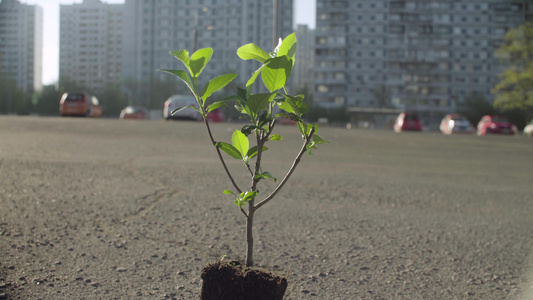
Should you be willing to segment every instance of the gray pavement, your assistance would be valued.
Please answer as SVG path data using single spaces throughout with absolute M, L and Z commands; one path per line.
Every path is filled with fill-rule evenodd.
M 306 155 L 286 187 L 277 198 L 257 212 L 255 228 L 257 266 L 289 276 L 289 286 L 286 299 L 533 299 L 533 140 L 522 136 L 510 137 L 443 136 L 437 133 L 396 133 L 380 130 L 349 130 L 338 128 L 320 128 L 319 133 L 331 143 L 321 146 L 311 157 Z M 230 259 L 245 259 L 244 219 L 230 197 L 222 194 L 223 189 L 231 188 L 201 123 L 70 118 L 0 116 L 0 292 L 4 299 L 197 299 L 201 283 L 200 273 L 203 266 L 225 255 Z M 264 158 L 264 170 L 282 178 L 302 143 L 297 130 L 290 126 L 280 126 L 278 132 L 285 140 L 271 144 Z M 213 124 L 216 140 L 229 141 L 238 124 Z M 231 170 L 243 171 L 241 164 L 229 161 Z M 260 194 L 267 194 L 274 184 L 267 182 Z M 248 184 L 246 176 L 236 176 L 245 189 Z

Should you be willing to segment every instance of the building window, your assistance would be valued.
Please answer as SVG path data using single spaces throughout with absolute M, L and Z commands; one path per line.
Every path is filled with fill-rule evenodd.
M 323 93 L 327 93 L 329 89 L 328 90 L 328 86 L 324 85 L 318 85 L 317 88 L 317 92 Z

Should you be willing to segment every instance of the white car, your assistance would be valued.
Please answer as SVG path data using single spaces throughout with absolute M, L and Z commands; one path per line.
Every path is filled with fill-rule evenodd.
M 461 133 L 472 134 L 474 130 L 473 126 L 467 118 L 461 115 L 457 114 L 447 114 L 442 120 L 439 127 L 442 133 L 446 135 L 449 135 L 457 133 Z
M 165 101 L 164 105 L 163 114 L 163 118 L 167 120 L 172 119 L 179 119 L 198 120 L 202 120 L 201 114 L 193 108 L 188 107 L 177 112 L 173 114 L 172 113 L 174 110 L 182 107 L 191 106 L 198 108 L 198 104 L 193 96 L 183 95 L 175 95 L 170 97 Z
M 523 133 L 528 136 L 533 137 L 533 118 L 529 123 L 529 124 L 524 127 Z

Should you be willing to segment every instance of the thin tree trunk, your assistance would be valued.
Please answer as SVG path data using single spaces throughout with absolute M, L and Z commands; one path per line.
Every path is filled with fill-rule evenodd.
M 254 204 L 254 200 L 252 200 L 248 203 L 249 207 L 249 208 L 246 225 L 247 250 L 246 255 L 246 266 L 248 267 L 252 267 L 253 265 L 253 249 L 254 245 L 253 234 L 253 220 L 255 211 Z

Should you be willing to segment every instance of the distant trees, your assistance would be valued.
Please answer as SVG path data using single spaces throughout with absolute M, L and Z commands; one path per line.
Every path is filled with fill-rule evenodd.
M 41 115 L 58 115 L 59 111 L 59 102 L 62 92 L 57 89 L 55 85 L 47 85 L 42 87 L 43 88 L 40 94 L 39 94 L 37 103 L 33 106 L 33 111 Z
M 127 95 L 122 92 L 120 84 L 107 84 L 104 89 L 104 91 L 95 95 L 98 99 L 103 109 L 103 115 L 111 117 L 118 117 L 122 109 L 126 107 L 128 103 Z
M 30 98 L 30 96 L 23 92 L 23 90 L 17 87 L 16 81 L 10 78 L 6 75 L 0 72 L 0 113 L 5 114 L 27 114 Z
M 524 118 L 524 122 L 533 116 L 533 23 L 526 23 L 518 27 L 510 29 L 505 35 L 503 43 L 496 52 L 500 59 L 507 67 L 500 75 L 500 81 L 493 89 L 496 98 L 494 104 L 495 108 L 504 111 L 513 111 L 519 110 L 523 112 Z
M 479 121 L 484 115 L 491 115 L 496 113 L 495 109 L 490 103 L 486 101 L 485 97 L 481 93 L 477 92 L 473 92 L 468 94 L 463 105 L 457 109 L 457 113 L 464 115 L 472 124 L 476 125 Z

